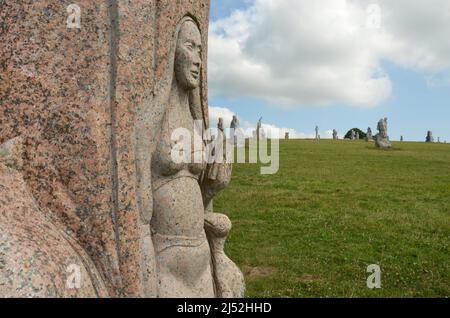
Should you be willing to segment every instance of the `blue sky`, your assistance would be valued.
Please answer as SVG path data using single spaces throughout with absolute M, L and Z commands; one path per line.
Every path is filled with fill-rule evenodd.
M 330 98 L 324 103 L 316 97 L 302 99 L 305 93 L 293 96 L 289 105 L 283 105 L 282 92 L 275 101 L 268 97 L 251 91 L 258 92 L 258 88 L 251 85 L 248 93 L 233 93 L 237 90 L 231 86 L 222 92 L 216 92 L 229 81 L 219 82 L 215 85 L 212 75 L 229 68 L 229 64 L 212 60 L 214 73 L 209 72 L 209 80 L 213 87 L 209 102 L 210 106 L 225 108 L 238 115 L 241 122 L 256 123 L 259 117 L 263 117 L 263 122 L 279 127 L 290 128 L 301 134 L 313 134 L 316 124 L 320 127 L 322 136 L 328 130 L 335 128 L 343 135 L 350 128 L 357 127 L 365 131 L 370 126 L 375 131 L 377 121 L 384 116 L 389 118 L 389 133 L 391 140 L 398 140 L 402 134 L 406 141 L 424 141 L 427 131 L 432 130 L 434 136 L 450 142 L 450 87 L 449 82 L 439 85 L 429 85 L 426 79 L 430 76 L 441 76 L 446 82 L 449 74 L 445 58 L 440 60 L 436 58 L 428 66 L 416 61 L 411 62 L 406 53 L 397 50 L 384 60 L 385 51 L 384 47 L 376 66 L 370 67 L 382 69 L 384 79 L 388 79 L 390 90 L 378 88 L 364 96 L 348 97 L 351 92 L 335 93 L 335 88 L 331 88 Z M 253 1 L 231 0 L 211 0 L 211 24 L 231 17 L 234 11 L 252 8 Z M 398 37 L 402 26 L 389 26 Z M 431 52 L 435 46 L 437 51 L 441 46 L 431 43 L 425 52 Z M 372 78 L 366 78 L 361 87 L 371 82 Z M 257 19 L 259 13 L 254 13 L 249 20 Z M 278 8 L 276 14 L 283 14 L 283 8 Z M 276 36 L 270 43 L 278 43 Z M 213 44 L 218 42 L 213 40 L 210 44 L 210 51 Z M 340 69 L 338 64 L 329 68 Z M 327 95 L 327 85 L 322 94 Z M 407 16 L 404 23 L 414 23 L 409 21 Z M 363 73 L 359 70 L 354 73 L 359 75 Z M 242 77 L 240 73 L 236 73 L 235 77 Z M 228 23 L 220 26 L 226 29 Z M 248 18 L 242 25 L 247 26 Z M 317 95 L 321 96 L 320 86 Z M 376 59 L 370 59 L 369 65 Z M 410 41 L 414 46 L 414 38 Z M 213 53 L 213 59 L 218 55 Z M 277 81 L 284 81 L 283 77 Z M 245 21 L 240 18 L 236 21 Z M 432 57 L 439 56 L 433 53 Z M 280 38 L 280 44 L 284 39 Z
M 245 0 L 211 0 L 211 2 L 210 17 L 211 21 L 215 21 L 221 18 L 229 16 L 234 10 L 247 8 L 251 3 L 251 1 Z

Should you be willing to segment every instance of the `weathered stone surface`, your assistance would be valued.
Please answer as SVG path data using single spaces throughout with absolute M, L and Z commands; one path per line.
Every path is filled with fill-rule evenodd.
M 231 123 L 230 124 L 230 138 L 233 142 L 233 145 L 240 147 L 244 147 L 245 145 L 245 135 L 243 131 L 240 126 L 239 119 L 234 115 Z
M 392 145 L 389 140 L 389 137 L 387 131 L 387 118 L 380 119 L 378 123 L 377 128 L 379 132 L 375 137 L 376 137 L 375 143 L 377 148 L 383 149 L 390 148 Z
M 434 142 L 434 138 L 432 132 L 430 131 L 427 132 L 426 142 L 430 143 Z
M 338 133 L 336 129 L 333 129 L 333 140 L 338 140 Z
M 68 29 L 66 22 L 68 15 L 66 10 L 71 1 L 1 1 L 0 18 L 2 30 L 0 37 L 0 77 L 2 81 L 0 88 L 0 144 L 18 136 L 23 139 L 24 150 L 23 161 L 23 175 L 29 189 L 43 213 L 51 214 L 63 224 L 66 231 L 70 231 L 92 258 L 105 278 L 106 284 L 112 293 L 121 286 L 113 221 L 111 217 L 112 205 L 111 171 L 112 165 L 110 145 L 111 133 L 110 116 L 110 28 L 109 9 L 106 2 L 81 2 L 82 25 L 80 29 Z
M 79 29 L 67 29 L 67 7 L 72 1 L 16 1 L 0 1 L 0 79 L 0 143 L 5 143 L 2 163 L 5 169 L 22 169 L 18 172 L 6 170 L 4 183 L 10 182 L 9 189 L 2 187 L 1 192 L 10 193 L 10 202 L 0 202 L 0 210 L 11 213 L 0 220 L 2 231 L 11 220 L 15 207 L 35 202 L 34 209 L 44 216 L 37 219 L 17 218 L 23 221 L 23 226 L 11 229 L 4 242 L 29 250 L 29 254 L 52 253 L 45 245 L 48 236 L 48 244 L 58 255 L 51 255 L 32 265 L 32 269 L 42 277 L 43 284 L 55 286 L 37 293 L 33 296 L 108 296 L 112 297 L 163 296 L 158 292 L 156 255 L 150 224 L 153 214 L 154 198 L 150 168 L 154 132 L 161 128 L 154 121 L 162 114 L 162 110 L 153 108 L 149 101 L 162 92 L 159 88 L 167 84 L 167 71 L 174 62 L 171 58 L 180 21 L 188 15 L 193 17 L 199 30 L 202 49 L 201 83 L 196 94 L 199 118 L 208 119 L 206 73 L 209 0 L 184 0 L 114 1 L 104 2 L 80 1 L 81 24 Z M 67 291 L 60 281 L 53 283 L 49 276 L 66 275 L 64 266 L 69 262 L 80 262 L 74 254 L 83 254 L 83 273 L 98 273 L 100 283 L 91 281 L 83 290 Z M 198 201 L 190 194 L 174 189 L 173 194 L 179 202 L 183 202 L 187 210 Z M 23 156 L 11 155 L 10 144 L 16 142 L 23 147 Z M 39 244 L 26 243 L 29 237 L 25 230 L 33 227 Z M 13 267 L 20 271 L 29 258 L 23 256 Z M 26 294 L 9 289 L 0 295 L 21 296 Z M 24 288 L 31 291 L 34 283 L 28 282 Z M 214 291 L 214 296 L 222 296 L 221 292 Z M 15 259 L 9 254 L 8 264 Z M 45 228 L 51 233 L 45 237 Z M 52 239 L 60 245 L 57 249 Z
M 0 147 L 0 189 L 1 193 L 0 216 L 0 296 L 5 297 L 107 297 L 108 291 L 90 258 L 74 237 L 65 231 L 59 220 L 52 214 L 44 213 L 34 199 L 22 177 L 20 164 L 10 164 L 22 161 L 22 152 L 19 137 Z M 77 278 L 72 275 L 79 275 L 79 287 L 69 285 Z M 5 147 L 9 150 L 6 154 Z
M 373 137 L 371 128 L 369 127 L 368 127 L 366 135 L 365 141 L 370 142 L 368 141 L 372 141 Z

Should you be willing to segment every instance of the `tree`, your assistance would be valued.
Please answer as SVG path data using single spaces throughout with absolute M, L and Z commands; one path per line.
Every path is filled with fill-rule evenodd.
M 351 134 L 352 130 L 354 130 L 356 135 L 359 131 L 359 139 L 365 139 L 366 135 L 367 134 L 363 132 L 363 131 L 358 128 L 353 128 L 349 130 L 344 137 L 345 138 L 351 139 Z

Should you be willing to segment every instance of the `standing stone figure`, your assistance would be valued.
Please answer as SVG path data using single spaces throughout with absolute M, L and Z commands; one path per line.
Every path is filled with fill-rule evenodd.
M 8 27 L 1 36 L 6 45 L 0 45 L 0 58 L 5 67 L 0 67 L 2 98 L 0 116 L 0 298 L 7 297 L 243 297 L 244 281 L 241 271 L 224 253 L 224 245 L 232 224 L 227 216 L 213 212 L 212 199 L 230 183 L 232 169 L 219 142 L 214 144 L 215 162 L 203 160 L 207 143 L 202 137 L 208 122 L 207 80 L 206 75 L 209 0 L 183 1 L 162 0 L 143 2 L 114 1 L 115 5 L 100 1 L 83 1 L 82 41 L 73 41 L 74 32 L 60 27 L 68 14 L 57 0 L 40 0 L 24 5 L 19 1 L 1 2 L 0 19 Z M 63 9 L 52 11 L 52 20 L 43 20 L 38 12 L 56 5 Z M 216 142 L 225 137 L 222 120 Z M 176 153 L 185 154 L 184 161 L 173 160 Z M 180 139 L 171 138 L 181 129 Z M 16 48 L 11 58 L 10 48 Z
M 289 132 L 286 132 L 285 135 L 285 140 L 289 140 Z
M 401 142 L 405 141 L 404 140 L 403 134 L 400 139 Z
M 320 140 L 319 128 L 317 125 L 315 128 L 315 140 L 318 140 L 316 141 Z
M 336 129 L 333 129 L 333 140 L 338 140 L 338 133 Z
M 259 138 L 261 138 L 262 121 L 262 116 L 258 121 L 257 123 L 256 132 L 257 139 L 259 140 Z
M 434 142 L 434 138 L 432 134 L 432 131 L 428 131 L 427 133 L 426 142 L 430 143 Z
M 371 128 L 369 126 L 367 130 L 366 139 L 365 137 L 366 142 L 371 141 L 373 139 L 372 132 Z
M 376 137 L 376 146 L 381 149 L 389 148 L 392 146 L 389 140 L 389 138 L 387 132 L 387 118 L 380 119 L 378 123 L 377 128 L 379 132 L 375 137 Z
M 351 133 L 351 140 L 355 140 L 356 138 L 356 134 L 354 130 L 352 130 Z
M 230 139 L 233 140 L 233 144 L 236 145 L 237 145 L 241 137 L 242 137 L 241 134 L 239 121 L 236 115 L 233 115 L 233 117 L 230 125 L 231 133 Z
M 359 131 L 356 131 L 356 140 L 359 140 L 360 138 Z
M 213 148 L 217 160 L 211 165 L 195 161 L 195 151 L 201 151 L 194 148 L 189 163 L 174 164 L 169 155 L 171 151 L 171 137 L 174 130 L 180 127 L 189 130 L 192 136 L 196 134 L 201 135 L 196 129 L 194 120 L 203 120 L 201 108 L 195 95 L 199 93 L 198 89 L 201 82 L 202 50 L 201 34 L 195 21 L 186 15 L 179 23 L 176 30 L 172 53 L 165 80 L 161 82 L 161 92 L 153 102 L 154 108 L 162 106 L 161 129 L 156 136 L 156 145 L 151 164 L 153 204 L 154 208 L 151 222 L 152 238 L 156 259 L 158 297 L 195 297 L 242 296 L 243 286 L 242 274 L 223 252 L 226 237 L 231 228 L 230 220 L 225 215 L 215 214 L 208 210 L 215 195 L 227 186 L 231 177 L 231 164 L 226 163 L 224 149 Z M 224 129 L 223 120 L 219 120 L 219 130 L 217 140 L 223 147 Z M 181 267 L 179 259 L 183 259 Z

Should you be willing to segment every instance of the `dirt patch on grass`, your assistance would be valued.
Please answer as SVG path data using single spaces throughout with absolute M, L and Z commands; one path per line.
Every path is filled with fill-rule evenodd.
M 277 272 L 277 269 L 273 267 L 260 267 L 244 266 L 243 269 L 244 274 L 247 279 L 252 279 L 271 276 Z

